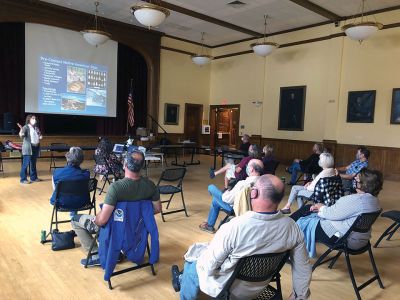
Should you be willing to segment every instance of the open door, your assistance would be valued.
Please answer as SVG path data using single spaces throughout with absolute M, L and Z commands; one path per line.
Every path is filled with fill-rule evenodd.
M 212 150 L 216 147 L 226 146 L 232 148 L 237 148 L 239 145 L 238 133 L 239 133 L 240 106 L 240 105 L 210 105 L 210 143 Z

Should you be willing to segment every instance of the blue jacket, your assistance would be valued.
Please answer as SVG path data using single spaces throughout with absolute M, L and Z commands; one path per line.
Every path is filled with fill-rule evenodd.
M 313 213 L 307 216 L 303 217 L 302 217 L 296 221 L 296 222 L 304 234 L 304 237 L 307 250 L 310 258 L 312 258 L 316 257 L 316 243 L 315 238 L 316 228 L 320 219 L 316 213 Z
M 59 181 L 67 181 L 89 179 L 90 177 L 90 172 L 87 170 L 83 170 L 79 167 L 75 167 L 70 165 L 66 165 L 65 167 L 61 168 L 55 168 L 53 175 L 53 180 L 55 187 Z M 58 199 L 58 203 L 63 206 L 70 208 L 80 208 L 87 200 L 86 196 L 83 198 L 75 196 L 65 195 L 61 195 L 63 196 Z M 50 202 L 53 206 L 56 198 L 56 189 L 55 189 L 50 199 Z
M 121 249 L 129 260 L 137 264 L 143 263 L 145 253 L 148 239 L 148 233 L 151 237 L 151 251 L 149 263 L 153 264 L 159 261 L 159 238 L 157 225 L 154 216 L 152 202 L 151 200 L 140 200 L 142 201 L 118 202 L 113 213 L 106 224 L 100 229 L 99 236 L 99 245 L 98 252 L 102 268 L 105 269 L 104 280 L 109 280 L 117 262 Z

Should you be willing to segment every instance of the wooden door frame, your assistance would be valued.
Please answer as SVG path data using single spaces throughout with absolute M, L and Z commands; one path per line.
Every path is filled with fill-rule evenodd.
M 186 139 L 186 129 L 187 121 L 186 114 L 188 105 L 189 106 L 196 107 L 200 107 L 201 109 L 201 114 L 200 119 L 201 123 L 197 132 L 197 143 L 200 143 L 201 131 L 202 133 L 203 115 L 204 109 L 203 104 L 189 103 L 185 103 L 184 121 L 184 135 Z
M 209 110 L 209 121 L 211 126 L 211 114 L 213 109 L 238 109 L 238 128 L 236 138 L 237 141 L 239 141 L 240 123 L 240 104 L 231 104 L 227 105 L 210 105 Z M 215 129 L 214 131 L 214 137 L 212 137 L 210 138 L 214 140 L 214 147 L 215 147 L 217 139 L 217 133 Z M 216 125 L 218 122 L 217 118 L 215 121 Z M 211 133 L 211 128 L 210 131 Z

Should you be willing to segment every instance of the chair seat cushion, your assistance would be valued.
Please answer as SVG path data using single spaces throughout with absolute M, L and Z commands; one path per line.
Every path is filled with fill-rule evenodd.
M 394 210 L 390 211 L 389 211 L 382 213 L 382 215 L 380 216 L 392 219 L 393 221 L 400 222 L 400 211 Z
M 160 194 L 172 194 L 176 193 L 181 192 L 181 189 L 176 187 L 177 186 L 168 185 L 164 185 L 162 186 L 158 186 Z

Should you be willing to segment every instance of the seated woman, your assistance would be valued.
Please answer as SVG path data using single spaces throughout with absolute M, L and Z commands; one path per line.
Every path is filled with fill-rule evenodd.
M 95 174 L 105 174 L 108 172 L 115 174 L 117 178 L 122 178 L 124 173 L 121 160 L 113 153 L 113 145 L 107 137 L 102 137 L 95 151 L 95 155 L 101 156 L 106 160 L 108 165 L 111 169 L 109 171 L 106 164 L 96 164 L 94 168 Z
M 320 171 L 320 169 L 318 165 L 319 157 L 323 150 L 323 145 L 319 143 L 315 143 L 313 147 L 313 152 L 308 158 L 304 160 L 298 159 L 294 159 L 292 164 L 290 167 L 286 168 L 286 171 L 291 174 L 291 178 L 289 183 L 287 184 L 290 185 L 295 185 L 297 178 L 297 173 L 300 171 L 304 173 L 308 173 L 311 172 L 312 174 L 321 172 Z
M 262 151 L 263 153 L 262 159 L 264 166 L 264 170 L 263 174 L 273 174 L 274 176 L 275 169 L 277 162 L 273 154 L 274 148 L 270 145 L 268 144 L 264 146 Z
M 239 180 L 243 180 L 247 178 L 246 169 L 248 162 L 252 159 L 258 159 L 260 154 L 259 147 L 255 144 L 251 144 L 248 150 L 248 156 L 243 158 L 237 166 L 232 162 L 227 161 L 225 166 L 216 171 L 214 169 L 210 169 L 210 178 L 212 179 L 216 176 L 220 174 L 225 174 L 225 180 L 224 184 L 225 188 L 228 188 L 229 182 L 232 179 L 239 181 Z
M 81 170 L 80 166 L 84 159 L 84 155 L 82 149 L 78 147 L 71 147 L 69 151 L 66 155 L 67 163 L 65 167 L 61 168 L 56 168 L 54 171 L 52 181 L 54 190 L 50 200 L 50 202 L 53 206 L 56 198 L 56 193 L 55 189 L 59 181 L 68 181 L 90 179 L 90 174 L 89 170 Z M 79 208 L 83 205 L 87 198 L 82 198 L 74 196 L 69 196 L 65 195 L 59 200 L 61 205 L 66 206 L 69 208 Z
M 304 185 L 294 185 L 291 190 L 288 200 L 287 204 L 281 209 L 282 213 L 287 214 L 291 213 L 290 207 L 293 202 L 297 199 L 298 204 L 298 208 L 300 208 L 304 205 L 302 199 L 298 199 L 298 196 L 310 197 L 313 194 L 316 183 L 322 178 L 328 177 L 335 176 L 335 171 L 333 167 L 334 165 L 334 160 L 333 156 L 329 153 L 321 153 L 319 157 L 319 163 L 318 161 L 319 166 L 323 169 L 315 178 L 312 182 L 309 182 Z
M 378 211 L 381 208 L 377 197 L 383 185 L 383 177 L 381 172 L 375 170 L 363 169 L 356 178 L 357 184 L 357 193 L 350 195 L 341 197 L 335 204 L 329 207 L 322 204 L 306 205 L 291 215 L 290 217 L 295 220 L 302 230 L 303 230 L 307 247 L 310 257 L 315 256 L 315 244 L 310 243 L 314 235 L 316 242 L 334 243 L 347 232 L 359 215 L 363 213 L 369 213 Z M 348 240 L 348 246 L 352 249 L 359 249 L 365 246 L 368 242 L 371 235 L 369 231 L 365 233 L 359 233 L 352 235 Z M 309 215 L 314 211 L 318 214 Z M 315 226 L 310 226 L 312 222 Z M 313 227 L 315 229 L 310 232 Z

